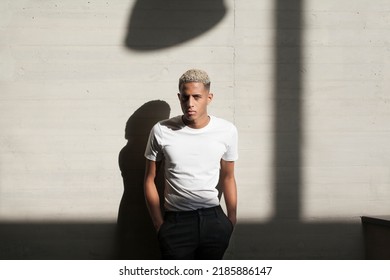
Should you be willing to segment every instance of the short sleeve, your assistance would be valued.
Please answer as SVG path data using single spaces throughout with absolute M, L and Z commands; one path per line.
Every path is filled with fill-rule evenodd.
M 163 156 L 161 141 L 162 140 L 161 129 L 158 123 L 154 125 L 150 132 L 144 155 L 147 159 L 154 161 L 158 161 L 162 160 Z
M 238 158 L 238 134 L 237 129 L 233 124 L 230 130 L 230 132 L 227 138 L 227 149 L 223 156 L 222 157 L 223 160 L 228 161 L 236 161 Z

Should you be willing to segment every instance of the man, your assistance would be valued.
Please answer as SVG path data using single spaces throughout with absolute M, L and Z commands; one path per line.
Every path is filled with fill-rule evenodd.
M 210 80 L 207 73 L 201 70 L 191 69 L 184 73 L 179 80 L 179 91 L 178 96 L 182 109 L 183 115 L 159 122 L 152 128 L 145 152 L 146 162 L 146 169 L 144 187 L 146 201 L 152 221 L 156 229 L 163 259 L 222 259 L 224 253 L 228 246 L 231 234 L 236 223 L 237 194 L 234 170 L 234 161 L 238 159 L 237 144 L 237 129 L 232 123 L 216 117 L 208 115 L 207 108 L 214 96 L 210 91 Z M 155 178 L 161 161 L 164 161 L 164 175 L 165 179 L 164 200 L 164 216 L 161 210 L 159 194 L 156 187 Z M 221 188 L 226 203 L 227 217 L 219 205 L 219 192 L 217 187 Z

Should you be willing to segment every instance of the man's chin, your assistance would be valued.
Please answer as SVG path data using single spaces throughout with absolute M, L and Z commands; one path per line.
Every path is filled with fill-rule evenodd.
M 184 119 L 187 121 L 194 121 L 196 118 L 195 114 L 184 114 Z
M 192 116 L 189 116 L 185 114 L 183 117 L 183 120 L 185 124 L 190 124 L 194 122 L 195 120 L 196 119 Z

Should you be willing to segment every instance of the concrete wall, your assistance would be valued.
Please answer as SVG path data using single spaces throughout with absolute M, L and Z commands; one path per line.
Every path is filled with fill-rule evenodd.
M 63 259 L 158 258 L 158 251 L 142 197 L 143 149 L 148 130 L 154 122 L 181 113 L 176 97 L 178 76 L 189 68 L 198 67 L 209 71 L 215 96 L 209 112 L 235 122 L 240 134 L 240 158 L 237 164 L 237 180 L 239 188 L 239 218 L 226 259 L 360 259 L 365 257 L 360 216 L 390 214 L 390 81 L 385 78 L 390 76 L 390 2 L 383 0 L 340 1 L 336 0 L 266 0 L 197 0 L 142 0 L 38 1 L 16 0 L 0 2 L 0 259 Z

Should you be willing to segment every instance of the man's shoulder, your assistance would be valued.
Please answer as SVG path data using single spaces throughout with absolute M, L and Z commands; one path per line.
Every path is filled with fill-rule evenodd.
M 226 129 L 236 129 L 236 127 L 232 122 L 222 118 L 214 116 L 210 116 L 213 118 L 213 121 L 217 126 L 222 127 Z
M 161 129 L 176 130 L 183 128 L 184 124 L 183 124 L 181 116 L 179 116 L 181 115 L 177 116 L 167 119 L 161 121 L 156 124 L 157 125 L 161 127 Z

